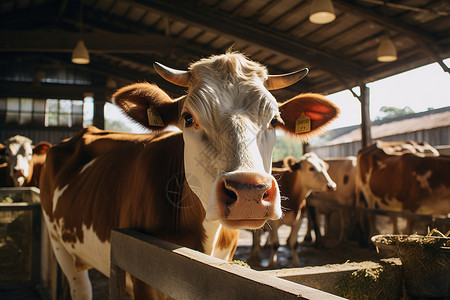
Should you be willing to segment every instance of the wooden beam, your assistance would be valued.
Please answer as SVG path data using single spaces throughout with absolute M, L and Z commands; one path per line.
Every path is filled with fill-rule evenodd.
M 0 97 L 24 97 L 48 99 L 48 98 L 65 99 L 73 99 L 71 100 L 84 99 L 85 94 L 93 94 L 95 99 L 99 101 L 107 101 L 107 97 L 113 93 L 113 90 L 105 87 L 99 86 L 67 85 L 69 84 L 49 84 L 43 83 L 39 84 L 20 82 L 14 82 L 0 81 Z
M 338 9 L 348 13 L 354 14 L 376 23 L 381 26 L 390 30 L 394 30 L 402 33 L 410 37 L 418 46 L 422 48 L 425 53 L 442 67 L 445 72 L 450 72 L 450 69 L 443 63 L 443 59 L 438 55 L 443 51 L 438 43 L 432 36 L 418 28 L 414 28 L 398 20 L 377 14 L 373 9 L 366 9 L 343 0 L 333 0 L 333 3 Z
M 157 53 L 161 55 L 167 52 L 167 49 L 180 47 L 182 46 L 179 41 L 157 34 L 103 33 L 85 33 L 82 37 L 90 53 Z M 63 31 L 18 31 L 0 30 L 0 40 L 3 40 L 0 44 L 0 52 L 49 52 L 68 53 L 72 52 L 80 38 L 80 34 Z
M 281 32 L 275 31 L 269 28 L 240 19 L 238 20 L 231 17 L 227 14 L 210 8 L 206 6 L 200 6 L 187 1 L 179 0 L 166 1 L 164 0 L 131 0 L 132 4 L 163 15 L 168 16 L 181 22 L 187 23 L 196 27 L 227 36 L 232 39 L 237 39 L 241 41 L 253 44 L 263 48 L 292 58 L 296 60 L 302 60 L 310 64 L 328 72 L 337 74 L 345 78 L 361 78 L 363 75 L 363 69 L 357 64 L 349 61 L 334 53 L 330 53 L 326 51 L 300 41 L 294 40 L 289 36 Z
M 371 129 L 370 110 L 369 112 L 370 100 L 370 89 L 365 85 L 360 85 L 360 94 L 358 98 L 361 104 L 361 136 L 362 134 L 361 143 L 361 147 L 364 148 L 369 146 L 372 144 Z
M 119 286 L 110 286 L 112 299 L 117 299 L 124 295 L 124 271 L 128 272 L 142 281 L 147 283 L 175 299 L 215 299 L 219 300 L 242 299 L 344 299 L 337 296 L 305 286 L 259 272 L 245 267 L 212 257 L 191 249 L 179 246 L 133 230 L 121 229 L 111 231 L 111 282 Z

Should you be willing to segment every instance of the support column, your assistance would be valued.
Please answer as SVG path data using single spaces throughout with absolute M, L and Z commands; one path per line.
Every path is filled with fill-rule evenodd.
M 105 128 L 104 109 L 105 102 L 103 101 L 96 101 L 94 97 L 94 110 L 93 121 L 93 125 L 100 129 L 104 129 Z M 102 99 L 101 97 L 98 98 Z
M 361 143 L 362 149 L 372 144 L 371 129 L 371 124 L 369 107 L 370 99 L 370 89 L 365 85 L 360 85 L 360 95 L 358 98 L 361 104 L 361 133 L 362 137 L 361 139 Z
M 360 91 L 360 95 L 358 95 L 351 89 L 349 89 L 353 96 L 357 98 L 360 102 L 361 106 L 361 147 L 364 148 L 372 144 L 371 131 L 371 124 L 369 107 L 370 101 L 370 90 L 365 84 L 359 85 Z

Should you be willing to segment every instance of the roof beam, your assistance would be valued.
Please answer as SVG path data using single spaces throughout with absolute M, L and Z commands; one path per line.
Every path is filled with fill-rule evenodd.
M 145 34 L 99 33 L 83 33 L 83 39 L 89 52 L 96 53 L 110 52 L 111 53 L 166 53 L 168 48 L 173 47 L 182 47 L 181 43 L 176 40 L 156 34 Z M 80 38 L 80 34 L 63 31 L 18 31 L 0 30 L 0 40 L 4 41 L 0 45 L 0 52 L 71 52 Z
M 444 64 L 442 59 L 439 55 L 442 51 L 442 49 L 433 37 L 417 28 L 413 28 L 406 24 L 398 20 L 387 17 L 374 13 L 374 10 L 369 10 L 343 0 L 332 0 L 335 7 L 345 12 L 358 15 L 383 27 L 400 32 L 408 36 L 422 48 L 424 52 L 442 67 L 445 72 L 450 72 L 450 69 Z
M 197 27 L 243 41 L 252 43 L 266 49 L 292 58 L 298 60 L 302 60 L 323 70 L 349 78 L 361 78 L 363 75 L 363 69 L 358 65 L 344 59 L 333 53 L 329 53 L 325 51 L 308 44 L 295 40 L 283 33 L 242 20 L 237 20 L 226 14 L 208 7 L 196 5 L 190 2 L 182 0 L 164 1 L 166 0 L 132 0 L 130 2 L 141 7 Z

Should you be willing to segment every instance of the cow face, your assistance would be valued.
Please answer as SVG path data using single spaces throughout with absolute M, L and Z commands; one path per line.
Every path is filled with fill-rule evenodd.
M 127 112 L 135 120 L 151 129 L 158 129 L 158 125 L 176 125 L 183 131 L 185 172 L 188 183 L 201 201 L 206 211 L 206 220 L 217 220 L 229 228 L 259 228 L 268 220 L 275 220 L 281 218 L 281 210 L 279 190 L 276 181 L 271 174 L 271 158 L 275 140 L 275 128 L 280 125 L 283 129 L 295 135 L 295 120 L 307 113 L 312 104 L 318 112 L 311 117 L 311 131 L 314 131 L 336 116 L 338 109 L 324 99 L 310 101 L 311 97 L 306 102 L 299 98 L 295 98 L 279 106 L 267 88 L 275 89 L 287 86 L 303 77 L 306 72 L 295 72 L 286 77 L 279 76 L 275 78 L 268 76 L 266 68 L 237 53 L 228 53 L 201 60 L 191 65 L 189 71 L 181 71 L 170 69 L 159 64 L 155 66 L 160 75 L 171 82 L 188 88 L 188 94 L 176 100 L 170 99 L 167 95 L 155 86 L 147 84 L 137 84 L 123 88 L 113 96 L 114 102 Z
M 7 164 L 8 173 L 13 182 L 15 187 L 20 187 L 24 185 L 26 179 L 30 174 L 30 164 L 32 157 L 33 151 L 30 139 L 20 136 L 14 136 L 5 141 L 5 160 Z
M 314 153 L 308 153 L 303 155 L 299 163 L 299 171 L 302 175 L 298 177 L 301 181 L 297 184 L 305 186 L 310 190 L 318 191 L 322 192 L 329 191 L 336 191 L 336 184 L 330 177 L 327 171 L 328 169 L 328 165 Z

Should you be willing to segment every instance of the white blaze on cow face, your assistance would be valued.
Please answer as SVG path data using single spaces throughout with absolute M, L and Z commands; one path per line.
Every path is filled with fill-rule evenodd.
M 9 176 L 13 179 L 14 186 L 19 187 L 24 185 L 25 179 L 29 176 L 30 172 L 30 162 L 32 158 L 33 151 L 32 146 L 32 141 L 26 137 L 20 136 L 14 136 L 5 141 L 6 152 L 5 150 L 8 172 Z
M 303 176 L 302 175 L 301 179 L 304 183 L 308 182 L 308 186 L 310 190 L 325 192 L 326 191 L 332 191 L 336 190 L 336 184 L 330 177 L 327 171 L 328 167 L 327 164 L 314 153 L 306 153 L 302 158 L 300 162 Z
M 237 65 L 229 64 L 217 65 L 213 59 L 192 65 L 190 71 L 195 79 L 184 102 L 182 110 L 182 127 L 185 144 L 185 169 L 187 174 L 196 174 L 197 179 L 202 183 L 201 194 L 197 194 L 206 210 L 206 220 L 220 220 L 230 228 L 240 227 L 257 228 L 261 227 L 267 219 L 277 219 L 281 217 L 281 210 L 277 182 L 271 175 L 271 156 L 275 141 L 275 131 L 271 123 L 279 118 L 277 102 L 264 86 L 267 75 L 265 68 L 250 61 L 239 61 Z

